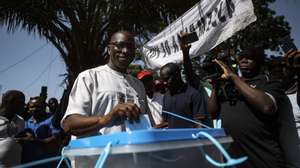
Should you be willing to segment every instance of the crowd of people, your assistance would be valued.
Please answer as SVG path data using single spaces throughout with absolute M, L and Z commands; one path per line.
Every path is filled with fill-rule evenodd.
M 59 155 L 62 148 L 70 139 L 70 134 L 72 139 L 99 135 L 103 135 L 126 130 L 125 120 L 131 123 L 145 122 L 139 118 L 145 116 L 150 126 L 157 129 L 164 128 L 195 128 L 200 126 L 180 119 L 162 112 L 169 112 L 210 125 L 213 119 L 220 119 L 225 132 L 234 139 L 229 149 L 229 153 L 234 157 L 248 156 L 247 161 L 236 167 L 263 168 L 300 167 L 300 130 L 299 126 L 300 114 L 299 108 L 300 102 L 300 95 L 297 82 L 300 71 L 297 61 L 292 61 L 300 56 L 300 52 L 295 51 L 287 53 L 285 57 L 288 61 L 285 69 L 281 67 L 279 71 L 271 68 L 265 70 L 264 65 L 265 55 L 263 49 L 254 47 L 246 49 L 237 54 L 235 58 L 239 68 L 239 73 L 235 72 L 221 60 L 213 60 L 215 66 L 222 68 L 221 76 L 205 81 L 210 85 L 209 89 L 203 85 L 203 80 L 195 73 L 189 55 L 190 44 L 184 43 L 181 39 L 185 34 L 179 35 L 179 40 L 183 58 L 183 68 L 176 63 L 167 63 L 159 70 L 159 76 L 157 80 L 151 70 L 144 69 L 133 76 L 127 73 L 129 65 L 135 58 L 135 44 L 134 37 L 129 31 L 119 31 L 112 35 L 107 47 L 110 61 L 104 65 L 81 72 L 75 81 L 69 96 L 69 101 L 66 111 L 62 111 L 56 98 L 50 98 L 47 103 L 43 96 L 32 97 L 25 107 L 25 96 L 22 92 L 14 90 L 6 92 L 3 96 L 0 111 L 0 163 L 4 166 L 10 166 Z M 86 167 L 96 161 L 97 157 L 88 156 L 72 161 L 73 167 Z M 182 69 L 185 74 L 185 80 L 182 79 Z M 42 167 L 55 167 L 48 164 Z
M 58 156 L 63 145 L 66 137 L 60 125 L 60 121 L 62 117 L 62 114 L 59 108 L 59 104 L 57 98 L 50 98 L 47 103 L 44 97 L 42 96 L 31 97 L 27 105 L 25 102 L 25 96 L 21 91 L 15 90 L 10 90 L 3 94 L 2 98 L 2 102 L 0 110 L 0 129 L 1 135 L 0 146 L 0 167 L 10 167 L 19 164 L 23 164 L 51 157 Z M 40 166 L 47 167 L 54 167 L 56 163 L 48 163 Z

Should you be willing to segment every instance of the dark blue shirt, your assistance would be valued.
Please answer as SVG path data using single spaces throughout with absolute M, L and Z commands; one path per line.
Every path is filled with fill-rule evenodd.
M 163 110 L 171 112 L 182 116 L 190 119 L 194 119 L 198 117 L 205 116 L 207 116 L 207 106 L 205 102 L 205 95 L 201 93 L 200 92 L 189 85 L 185 85 L 182 89 L 178 90 L 177 94 L 171 95 L 168 91 L 164 96 Z M 194 127 L 194 124 L 178 118 L 172 117 L 174 116 L 164 115 L 164 117 L 168 122 L 168 127 L 171 128 L 190 128 Z
M 51 136 L 60 132 L 60 130 L 54 127 L 52 123 L 53 116 L 50 117 L 38 123 L 33 120 L 33 117 L 32 117 L 27 121 L 26 121 L 25 125 L 25 129 L 31 129 L 33 132 L 35 137 L 43 139 Z

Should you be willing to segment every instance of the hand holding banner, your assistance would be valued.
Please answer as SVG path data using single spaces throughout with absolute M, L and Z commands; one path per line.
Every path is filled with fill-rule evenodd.
M 146 67 L 152 69 L 157 69 L 169 62 L 182 62 L 182 55 L 178 41 L 178 35 L 181 31 L 190 32 L 196 32 L 199 39 L 198 41 L 194 42 L 190 50 L 190 57 L 195 57 L 209 51 L 222 42 L 229 38 L 238 31 L 243 29 L 256 20 L 253 5 L 251 0 L 212 0 L 202 0 L 166 28 L 151 40 L 143 46 L 143 51 Z

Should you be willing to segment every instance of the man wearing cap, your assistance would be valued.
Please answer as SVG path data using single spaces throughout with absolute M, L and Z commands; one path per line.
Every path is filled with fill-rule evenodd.
M 270 81 L 267 76 L 263 74 L 262 67 L 265 55 L 264 54 L 264 50 L 260 48 L 254 48 L 243 51 L 237 59 L 242 78 L 233 73 L 230 68 L 221 61 L 215 60 L 216 63 L 222 68 L 223 72 L 221 79 L 231 83 L 231 89 L 227 88 L 224 94 L 228 94 L 229 90 L 236 93 L 235 99 L 229 99 L 224 96 L 217 96 L 216 89 L 213 89 L 212 93 L 208 101 L 208 111 L 214 116 L 220 115 L 222 120 L 222 124 L 227 134 L 231 135 L 234 141 L 229 150 L 232 157 L 248 156 L 247 161 L 236 167 L 251 168 L 272 168 L 293 167 L 299 167 L 298 163 L 287 163 L 286 155 L 283 150 L 279 135 L 280 134 L 278 120 L 282 114 L 283 109 L 287 114 L 291 108 L 289 104 L 286 104 L 287 97 L 285 95 L 280 83 L 275 81 Z M 296 157 L 300 155 L 295 155 Z
M 141 71 L 137 73 L 137 79 L 139 79 L 144 85 L 146 91 L 147 97 L 148 106 L 150 110 L 152 116 L 156 126 L 160 127 L 163 123 L 162 113 L 163 95 L 163 94 L 154 91 L 154 85 L 153 76 L 151 72 L 147 70 L 141 70 Z

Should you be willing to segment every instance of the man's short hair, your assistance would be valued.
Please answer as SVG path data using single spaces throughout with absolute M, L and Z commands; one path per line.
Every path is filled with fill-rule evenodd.
M 127 37 L 131 38 L 129 39 L 135 42 L 134 36 L 135 36 L 132 32 L 125 30 L 122 30 L 118 31 L 112 34 L 112 36 L 110 38 L 110 42 L 112 42 L 117 34 L 124 34 L 129 36 Z
M 10 102 L 11 102 L 17 98 L 24 97 L 26 96 L 23 93 L 23 92 L 16 90 L 10 90 L 6 92 L 5 92 L 2 97 L 2 102 L 1 106 L 6 106 L 10 104 Z
M 165 69 L 167 69 L 173 73 L 179 71 L 180 71 L 180 67 L 175 63 L 169 63 L 165 64 L 165 65 L 161 67 L 161 71 Z

